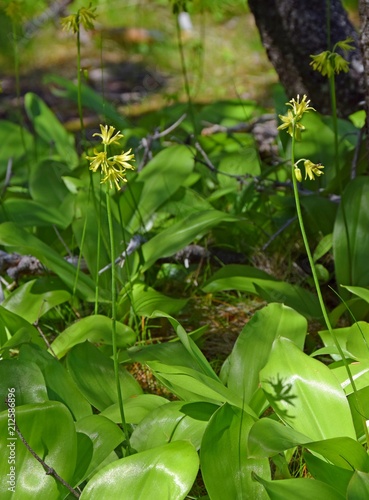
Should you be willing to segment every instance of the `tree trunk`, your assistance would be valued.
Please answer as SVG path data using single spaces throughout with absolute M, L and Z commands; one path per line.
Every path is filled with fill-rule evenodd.
M 327 32 L 327 2 L 323 0 L 249 0 L 249 6 L 254 16 L 263 44 L 285 90 L 289 99 L 306 93 L 316 110 L 328 115 L 331 111 L 328 80 L 312 69 L 310 55 L 314 55 L 333 47 L 335 43 L 349 37 L 353 38 L 356 49 L 345 56 L 350 62 L 350 71 L 346 73 L 340 73 L 336 78 L 337 106 L 339 115 L 345 117 L 352 113 L 360 108 L 360 104 L 364 99 L 364 90 L 363 67 L 359 44 L 358 36 L 355 29 L 349 20 L 340 0 L 330 0 L 330 38 Z M 361 2 L 368 5 L 368 1 L 364 0 Z

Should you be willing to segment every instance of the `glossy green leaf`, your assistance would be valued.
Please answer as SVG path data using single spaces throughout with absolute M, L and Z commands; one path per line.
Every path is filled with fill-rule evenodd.
M 283 337 L 275 340 L 268 362 L 260 373 L 261 386 L 277 415 L 292 428 L 307 435 L 313 440 L 319 440 L 344 436 L 356 439 L 356 435 L 352 420 L 350 409 L 344 392 L 336 378 L 327 366 L 303 353 L 293 342 Z M 324 405 L 320 404 L 324 400 Z
M 40 337 L 39 333 L 34 326 L 20 316 L 12 312 L 1 306 L 0 307 L 0 343 L 1 349 L 8 347 L 16 346 L 22 343 L 30 341 L 44 345 L 44 341 Z
M 31 404 L 16 408 L 16 418 L 19 429 L 27 442 L 37 455 L 43 459 L 49 467 L 53 468 L 66 482 L 71 482 L 76 464 L 77 450 L 77 439 L 73 421 L 69 411 L 60 403 L 48 401 L 40 404 Z M 19 438 L 8 440 L 4 439 L 0 440 L 0 453 L 2 457 L 11 457 L 12 442 L 15 444 L 15 475 L 16 481 L 15 494 L 8 490 L 9 485 L 5 479 L 9 473 L 11 464 L 5 459 L 0 461 L 0 475 L 3 479 L 0 484 L 0 495 L 3 500 L 18 498 L 25 499 L 46 498 L 50 500 L 59 500 L 68 495 L 68 490 L 54 479 L 52 475 L 46 474 L 44 468 L 31 454 Z M 8 436 L 8 411 L 0 413 L 0 430 L 1 436 Z
M 133 183 L 137 182 L 144 184 L 140 195 L 140 199 L 135 200 L 135 204 L 138 208 L 133 215 L 127 229 L 133 233 L 137 231 L 141 225 L 146 223 L 149 219 L 182 185 L 193 169 L 194 163 L 193 152 L 186 146 L 179 145 L 169 147 L 158 153 L 145 167 L 138 175 Z
M 112 341 L 112 322 L 110 318 L 100 315 L 94 315 L 83 318 L 67 327 L 54 341 L 51 345 L 54 354 L 59 358 L 63 357 L 70 349 L 76 345 L 84 342 L 88 340 L 91 342 L 102 343 L 111 345 Z M 120 322 L 116 322 L 117 347 L 123 348 L 134 343 L 136 339 L 136 336 L 132 329 Z
M 320 307 L 317 297 L 310 292 L 298 286 L 283 282 L 277 280 L 263 271 L 246 265 L 226 265 L 216 272 L 203 288 L 204 292 L 211 293 L 226 290 L 237 290 L 258 295 L 270 302 L 276 302 L 283 303 L 309 318 L 313 317 L 320 318 L 322 313 Z
M 34 226 L 41 227 L 50 227 L 54 225 L 60 228 L 65 229 L 70 223 L 72 219 L 72 215 L 71 211 L 61 210 L 53 206 L 47 205 L 28 199 L 14 198 L 10 198 L 4 202 L 3 206 L 5 211 L 0 213 L 0 223 L 10 221 L 25 227 L 30 227 Z
M 369 233 L 367 229 L 369 226 L 369 178 L 365 177 L 357 177 L 348 184 L 344 192 L 342 202 L 344 203 L 345 217 L 340 206 L 333 232 L 333 253 L 335 264 L 335 270 L 337 283 L 344 285 L 352 285 L 364 287 L 369 285 L 369 260 L 367 254 L 367 249 L 369 245 Z M 347 224 L 349 243 L 346 236 L 345 219 Z M 351 257 L 351 265 L 348 261 Z
M 32 255 L 40 260 L 45 267 L 56 273 L 69 288 L 73 291 L 75 283 L 76 268 L 65 260 L 53 249 L 22 228 L 10 222 L 6 222 L 0 225 L 0 244 L 5 246 L 24 255 Z M 94 300 L 95 292 L 95 284 L 90 278 L 80 272 L 78 281 L 77 294 L 86 299 Z
M 252 397 L 259 387 L 259 372 L 264 367 L 267 362 L 275 339 L 281 336 L 291 339 L 302 351 L 304 345 L 307 329 L 307 322 L 305 318 L 292 309 L 281 304 L 270 304 L 259 311 L 258 310 L 242 330 L 228 359 L 227 370 L 228 370 L 227 385 L 234 392 L 238 394 L 242 394 L 246 403 L 250 403 Z
M 248 447 L 250 456 L 258 458 L 272 457 L 285 451 L 300 446 L 304 447 L 323 456 L 331 463 L 339 467 L 351 470 L 354 468 L 365 471 L 369 471 L 369 458 L 361 444 L 355 439 L 344 436 L 335 438 L 313 441 L 306 435 L 276 421 L 268 418 L 263 418 L 256 422 L 250 430 Z
M 202 401 L 200 402 L 187 403 L 179 401 L 173 401 L 159 407 L 154 410 L 144 418 L 134 430 L 131 437 L 131 445 L 135 450 L 142 451 L 166 444 L 166 443 L 181 440 L 189 440 L 196 449 L 199 450 L 204 431 L 211 416 L 219 406 Z
M 140 394 L 124 400 L 124 407 L 125 419 L 127 423 L 136 424 L 140 423 L 146 416 L 150 414 L 159 407 L 168 403 L 168 400 L 155 394 Z M 118 404 L 113 404 L 100 413 L 114 422 L 121 423 L 121 417 Z
M 71 295 L 62 281 L 56 277 L 47 277 L 36 280 L 32 280 L 23 284 L 12 292 L 7 299 L 5 299 L 2 305 L 8 310 L 21 316 L 31 324 L 35 322 L 52 308 L 69 300 Z
M 256 472 L 266 479 L 270 479 L 270 468 L 268 459 L 257 459 L 248 457 L 247 448 L 247 441 L 249 430 L 255 421 L 239 408 L 231 406 L 226 403 L 214 413 L 205 431 L 201 446 L 201 470 L 208 494 L 212 500 L 222 500 L 226 498 L 263 499 L 268 497 L 263 487 L 257 482 L 252 479 L 252 471 Z
M 28 152 L 32 150 L 33 141 L 33 137 L 26 129 L 22 129 L 19 125 L 6 120 L 1 120 L 0 125 L 0 141 L 1 145 L 0 152 L 0 171 L 1 177 L 5 177 L 5 175 L 9 159 L 12 158 L 15 162 Z
M 214 210 L 194 213 L 175 223 L 155 236 L 143 245 L 141 249 L 144 260 L 142 271 L 149 269 L 155 261 L 161 258 L 172 256 L 178 251 L 195 240 L 199 235 L 224 221 L 233 222 L 237 220 L 235 217 L 227 215 L 226 213 Z
M 32 199 L 40 203 L 46 207 L 51 206 L 59 208 L 69 193 L 70 193 L 63 180 L 63 175 L 70 173 L 69 169 L 64 163 L 51 160 L 48 158 L 33 165 L 30 173 L 29 184 L 29 189 Z M 68 199 L 68 207 L 71 214 L 71 221 L 73 213 L 73 198 L 71 195 Z M 67 208 L 65 204 L 63 205 L 64 213 Z
M 181 366 L 170 366 L 162 364 L 158 362 L 154 361 L 147 363 L 154 372 L 156 377 L 172 392 L 186 401 L 196 401 L 200 400 L 212 403 L 221 403 L 228 402 L 245 410 L 250 415 L 256 418 L 256 414 L 243 400 L 241 395 L 233 393 L 219 381 L 217 381 L 210 377 L 192 369 Z
M 189 442 L 177 441 L 154 449 L 145 451 L 119 460 L 105 467 L 94 476 L 88 483 L 81 496 L 81 500 L 100 500 L 105 497 L 111 500 L 120 500 L 124 498 L 131 498 L 137 500 L 180 500 L 185 499 L 197 475 L 199 463 L 198 456 L 195 449 Z
M 186 304 L 188 299 L 178 299 L 167 296 L 144 284 L 140 283 L 135 283 L 130 290 L 130 295 L 125 297 L 125 302 L 128 302 L 130 306 L 132 306 L 135 313 L 140 316 L 149 316 L 156 310 L 162 310 L 169 314 L 177 314 Z
M 271 500 L 296 500 L 297 498 L 300 500 L 311 500 L 312 498 L 315 500 L 343 500 L 347 497 L 338 493 L 338 491 L 327 484 L 318 480 L 308 479 L 287 479 L 283 480 L 267 481 L 258 476 L 254 475 L 255 479 L 263 485 Z
M 359 500 L 364 499 L 369 497 L 369 473 L 365 473 L 360 471 L 355 471 L 349 484 L 347 491 L 347 497 L 346 495 L 347 500 Z
M 76 430 L 78 434 L 82 434 L 88 437 L 92 443 L 92 455 L 89 446 L 79 448 L 77 465 L 89 463 L 85 470 L 81 469 L 75 473 L 74 484 L 79 484 L 85 479 L 95 472 L 98 466 L 110 455 L 112 451 L 120 445 L 124 439 L 123 431 L 110 420 L 100 415 L 90 415 L 76 422 Z
M 354 473 L 352 469 L 350 470 L 334 465 L 323 460 L 311 453 L 305 452 L 303 456 L 309 472 L 314 478 L 331 486 L 339 492 L 340 494 L 345 495 L 347 490 L 348 485 Z
M 0 361 L 0 412 L 7 409 L 5 401 L 9 392 L 14 392 L 15 400 L 17 406 L 33 403 L 42 403 L 48 400 L 48 396 L 45 381 L 42 372 L 36 363 L 29 361 L 4 359 Z
M 332 247 L 333 243 L 333 237 L 331 233 L 326 235 L 319 241 L 319 242 L 317 246 L 314 251 L 313 255 L 314 263 L 330 251 Z
M 113 360 L 106 356 L 89 342 L 85 342 L 72 348 L 67 357 L 67 367 L 79 389 L 92 406 L 101 411 L 115 403 L 118 403 L 118 397 L 115 378 Z M 142 389 L 136 380 L 121 366 L 119 372 L 122 397 L 123 399 L 140 394 L 142 394 Z
M 23 345 L 20 350 L 19 357 L 19 362 L 36 363 L 43 375 L 45 382 L 47 391 L 48 399 L 62 402 L 70 411 L 75 421 L 91 414 L 92 410 L 90 405 L 81 393 L 71 376 L 62 364 L 47 352 L 33 345 Z
M 343 286 L 343 287 L 353 294 L 361 298 L 367 302 L 369 303 L 369 289 L 367 288 L 355 286 Z
M 72 169 L 78 165 L 78 156 L 75 149 L 74 140 L 72 135 L 68 133 L 61 123 L 57 119 L 55 115 L 48 107 L 40 97 L 33 93 L 27 93 L 25 96 L 25 108 L 28 116 L 32 123 L 37 134 L 49 145 L 55 149 L 61 159 Z

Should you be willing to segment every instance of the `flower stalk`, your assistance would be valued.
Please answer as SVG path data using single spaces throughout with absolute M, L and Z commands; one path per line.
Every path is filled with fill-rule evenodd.
M 314 283 L 322 313 L 327 328 L 332 338 L 344 365 L 355 397 L 357 407 L 362 419 L 367 446 L 369 447 L 369 433 L 364 415 L 364 411 L 361 404 L 355 382 L 350 369 L 349 363 L 346 358 L 342 348 L 332 327 L 322 293 L 312 253 L 310 247 L 305 228 L 301 207 L 298 186 L 297 182 L 302 180 L 302 174 L 297 164 L 304 160 L 305 172 L 305 180 L 308 176 L 310 180 L 314 180 L 314 174 L 318 176 L 323 174 L 322 170 L 323 166 L 319 164 L 315 164 L 309 160 L 302 159 L 295 163 L 295 141 L 301 139 L 301 131 L 306 129 L 300 122 L 304 114 L 309 111 L 315 109 L 309 106 L 309 102 L 304 94 L 302 101 L 297 95 L 297 100 L 293 99 L 286 105 L 292 106 L 292 111 L 288 110 L 287 116 L 280 116 L 283 123 L 277 128 L 282 129 L 286 129 L 292 138 L 291 151 L 291 162 L 293 189 L 298 220 L 305 249 L 310 265 Z

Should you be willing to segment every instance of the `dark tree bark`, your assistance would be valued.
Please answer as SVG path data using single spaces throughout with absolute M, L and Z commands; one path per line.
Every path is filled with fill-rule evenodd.
M 366 121 L 367 143 L 367 148 L 369 152 L 369 0 L 360 0 L 359 5 L 359 9 L 361 24 L 360 41 L 360 45 L 363 57 L 364 71 L 365 97 L 365 106 L 367 119 Z
M 359 45 L 358 34 L 349 20 L 340 0 L 330 0 L 331 23 L 330 28 L 330 47 L 328 47 L 327 24 L 327 9 L 325 0 L 249 0 L 249 6 L 254 16 L 263 44 L 267 51 L 268 56 L 276 70 L 290 100 L 298 94 L 307 94 L 315 109 L 325 115 L 331 112 L 328 80 L 312 69 L 310 55 L 314 55 L 333 47 L 336 42 L 343 40 L 350 36 L 354 39 L 355 51 L 348 53 L 346 58 L 350 61 L 350 71 L 336 76 L 337 106 L 339 115 L 344 117 L 359 109 L 364 97 L 363 65 Z

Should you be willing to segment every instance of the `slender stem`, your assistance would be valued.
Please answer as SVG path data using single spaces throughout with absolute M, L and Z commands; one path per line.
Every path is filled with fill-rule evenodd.
M 178 19 L 178 16 L 176 16 L 176 24 L 177 38 L 178 44 L 181 60 L 182 72 L 183 74 L 185 91 L 187 96 L 188 104 L 189 115 L 191 119 L 195 136 L 197 135 L 197 126 L 195 118 L 194 108 L 191 96 L 190 86 L 189 82 L 187 69 L 186 64 L 183 44 L 181 35 L 181 31 Z
M 338 134 L 338 129 L 337 108 L 336 99 L 335 76 L 333 72 L 329 79 L 330 92 L 331 102 L 332 120 L 334 136 L 335 165 L 336 178 L 338 182 L 338 187 L 341 200 L 341 209 L 345 232 L 347 247 L 347 253 L 348 267 L 349 275 L 348 284 L 352 285 L 352 259 L 350 241 L 349 231 L 345 207 L 343 196 L 343 190 L 341 174 L 339 166 Z
M 114 232 L 112 216 L 108 182 L 106 188 L 106 201 L 110 241 L 111 267 L 111 279 L 112 317 L 112 343 L 114 367 L 116 385 L 118 400 L 118 405 L 122 422 L 122 425 L 125 436 L 127 448 L 127 455 L 133 454 L 130 444 L 129 432 L 125 417 L 119 374 L 119 364 L 116 335 L 116 318 L 117 314 L 116 309 L 116 270 L 115 257 Z
M 369 448 L 369 434 L 364 415 L 364 412 L 358 395 L 358 391 L 347 360 L 340 344 L 332 327 L 322 294 L 313 257 L 310 248 L 304 224 L 301 207 L 297 182 L 294 171 L 295 159 L 295 125 L 294 128 L 292 138 L 291 156 L 293 188 L 297 215 L 302 236 L 307 256 L 309 261 L 318 298 L 325 323 L 344 365 L 354 393 L 358 411 L 362 419 L 367 445 Z
M 85 138 L 85 131 L 83 117 L 82 103 L 81 86 L 81 54 L 80 31 L 80 26 L 78 23 L 77 40 L 77 97 L 78 111 L 80 122 L 81 133 L 83 141 Z

